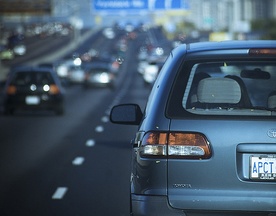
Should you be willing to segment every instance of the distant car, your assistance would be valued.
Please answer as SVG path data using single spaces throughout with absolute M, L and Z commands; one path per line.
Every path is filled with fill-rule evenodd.
M 17 110 L 27 109 L 30 110 L 52 110 L 56 112 L 56 114 L 61 115 L 64 113 L 64 91 L 57 76 L 55 72 L 48 68 L 36 67 L 22 67 L 14 70 L 9 73 L 4 92 L 4 114 L 13 114 Z
M 12 50 L 15 56 L 21 56 L 26 54 L 27 49 L 24 41 L 25 37 L 24 35 L 19 33 L 13 32 L 7 39 L 7 45 L 10 50 Z
M 43 62 L 38 64 L 37 66 L 40 67 L 45 68 L 49 68 L 49 69 L 54 71 L 57 75 L 60 81 L 63 86 L 67 86 L 68 84 L 68 79 L 67 75 L 68 77 L 67 66 L 65 70 L 62 71 L 65 73 L 61 73 L 62 69 L 60 68 L 63 63 L 63 61 L 57 61 L 55 62 Z M 58 75 L 58 71 L 59 69 L 59 73 Z
M 148 61 L 144 60 L 140 61 L 139 62 L 137 68 L 138 73 L 142 75 L 144 74 L 145 69 L 148 65 L 149 64 Z
M 19 44 L 15 46 L 14 46 L 13 50 L 14 54 L 18 56 L 22 56 L 26 54 L 27 50 L 26 45 L 22 43 L 23 44 Z
M 116 76 L 115 76 L 114 72 L 111 71 L 110 66 L 109 64 L 106 64 L 106 62 L 101 62 L 93 61 L 95 62 L 88 63 L 84 65 L 83 66 L 83 67 L 85 71 L 85 79 L 83 84 L 85 88 L 92 87 L 105 87 L 114 88 L 115 86 L 115 80 Z
M 7 47 L 3 45 L 0 45 L 0 60 L 10 60 L 14 59 L 15 55 L 13 51 L 14 50 L 12 50 Z
M 113 107 L 110 114 L 110 120 L 114 123 L 130 125 L 137 125 L 138 129 L 131 142 L 132 154 L 130 191 L 131 215 L 142 215 L 153 216 L 157 215 L 214 216 L 271 216 L 276 214 L 276 73 L 276 41 L 234 41 L 193 43 L 180 45 L 172 51 L 162 68 L 153 87 L 144 112 L 138 104 L 120 104 Z
M 145 46 L 141 46 L 143 47 L 140 47 L 138 54 L 138 60 L 141 61 L 145 61 L 148 57 L 149 53 L 148 55 L 148 51 L 146 47 Z
M 69 76 L 70 67 L 72 69 L 74 67 L 79 67 L 81 64 L 81 59 L 76 57 L 77 58 L 73 57 L 75 58 L 69 58 L 56 62 L 55 69 L 58 76 L 62 82 L 64 84 L 68 84 L 69 80 L 68 76 Z
M 85 72 L 82 66 L 78 66 L 72 65 L 68 68 L 68 74 L 67 79 L 70 85 L 71 84 L 83 84 L 83 83 L 85 80 Z
M 91 62 L 90 63 L 96 62 L 97 63 L 102 63 L 106 64 L 109 68 L 109 69 L 113 74 L 117 75 L 119 73 L 121 65 L 122 65 L 124 60 L 119 57 L 118 58 L 114 58 L 114 57 L 107 54 L 106 55 L 102 54 L 102 56 L 96 56 L 92 57 L 90 61 L 87 63 Z
M 150 86 L 152 86 L 154 83 L 164 63 L 162 62 L 158 62 L 152 61 L 154 62 L 148 62 L 148 64 L 144 66 L 144 70 L 142 75 L 145 85 Z
M 114 39 L 116 35 L 113 29 L 109 27 L 110 28 L 105 28 L 103 31 L 103 35 L 108 39 Z

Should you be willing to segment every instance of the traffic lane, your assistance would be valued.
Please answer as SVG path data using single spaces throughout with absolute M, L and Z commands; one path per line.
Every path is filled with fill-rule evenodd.
M 76 47 L 86 45 L 86 47 L 90 47 L 94 43 L 96 43 L 99 38 L 99 31 L 96 29 L 89 30 L 84 30 L 78 38 L 75 38 L 71 35 L 57 37 L 51 36 L 44 38 L 33 37 L 32 40 L 28 37 L 28 42 L 26 43 L 27 51 L 25 55 L 21 56 L 17 56 L 12 60 L 2 62 L 5 67 L 5 71 L 10 68 L 22 65 L 36 65 L 41 63 L 45 63 L 57 62 L 62 59 L 69 55 L 71 58 L 74 51 Z M 93 41 L 93 43 L 86 43 L 88 41 Z
M 33 43 L 29 44 L 26 45 L 26 54 L 21 56 L 17 56 L 12 60 L 3 62 L 5 66 L 13 67 L 17 65 L 21 65 L 26 63 L 33 59 L 37 58 L 41 56 L 50 54 L 53 50 L 57 50 L 69 43 L 72 39 L 73 38 L 69 36 L 61 37 L 55 37 L 50 37 L 44 38 L 42 39 L 38 38 L 34 38 Z
M 36 59 L 42 56 L 52 55 L 54 49 L 56 52 L 71 43 L 74 43 L 76 39 L 74 36 L 72 32 L 67 35 L 60 36 L 56 35 L 54 35 L 43 37 L 38 37 L 40 36 L 34 37 L 28 37 L 24 39 L 24 43 L 26 47 L 26 54 L 25 54 L 21 56 L 17 56 L 12 60 L 2 62 L 7 66 L 13 66 L 29 63 L 34 59 Z M 81 35 L 82 35 L 86 34 L 89 30 L 90 29 L 84 29 L 81 31 Z
M 69 89 L 66 99 L 66 108 L 65 115 L 59 118 L 55 118 L 55 115 L 48 118 L 41 116 L 30 113 L 26 117 L 24 112 L 14 117 L 6 117 L 13 119 L 11 122 L 3 120 L 8 126 L 7 128 L 4 123 L 1 135 L 1 140 L 7 144 L 2 147 L 1 156 L 1 161 L 10 161 L 2 168 L 8 173 L 6 180 L 10 174 L 12 176 L 23 171 L 33 164 L 33 162 L 45 157 L 47 157 L 47 152 L 56 147 L 55 143 L 75 125 L 82 123 L 80 122 L 87 114 L 88 110 L 93 110 L 104 98 L 108 103 L 113 99 L 106 100 L 106 95 L 110 93 L 108 89 L 93 89 L 85 91 L 81 88 L 75 91 L 75 87 L 74 90 Z M 115 97 L 114 103 L 110 103 L 108 107 L 110 107 L 118 101 L 127 91 L 132 76 L 126 76 L 126 73 L 131 73 L 131 71 L 135 71 L 132 67 L 127 67 L 127 60 L 122 69 L 123 71 L 119 80 L 118 86 L 122 86 L 122 82 L 126 87 L 120 89 L 118 94 L 120 97 Z M 135 60 L 131 59 L 130 64 L 131 66 L 135 65 Z M 17 122 L 18 117 L 25 120 Z M 44 134 L 40 132 L 40 130 L 44 132 Z M 51 134 L 51 136 L 47 136 L 47 134 Z M 128 77 L 127 82 L 125 77 Z M 21 144 L 25 141 L 24 145 Z
M 85 131 L 81 130 L 76 130 L 76 134 L 73 134 L 65 140 L 68 146 L 62 150 L 53 154 L 49 160 L 45 162 L 37 168 L 33 169 L 21 177 L 11 185 L 9 192 L 1 203 L 3 203 L 3 209 L 0 213 L 4 215 L 80 215 L 128 215 L 129 209 L 129 199 L 130 153 L 129 139 L 118 138 L 116 128 L 114 128 L 113 133 L 114 141 L 109 140 L 111 133 L 101 133 L 90 130 Z M 86 125 L 89 126 L 91 122 L 89 120 Z M 94 125 L 95 129 L 98 126 Z
M 127 127 L 119 125 L 114 125 L 109 122 L 107 118 L 107 111 L 110 104 L 115 97 L 111 94 L 105 96 L 106 100 L 102 101 L 95 109 L 81 119 L 82 123 L 74 127 L 66 136 L 61 139 L 62 143 L 56 145 L 49 156 L 42 161 L 36 161 L 35 166 L 17 177 L 9 186 L 9 190 L 5 192 L 2 202 L 5 207 L 2 212 L 5 213 L 25 213 L 31 215 L 48 215 L 54 212 L 59 212 L 68 215 L 75 215 L 78 213 L 82 215 L 91 215 L 91 211 L 98 215 L 105 215 L 113 213 L 113 215 L 127 215 L 129 204 L 130 153 L 131 147 L 129 143 L 135 133 L 135 127 Z M 138 86 L 132 83 L 131 91 L 137 91 Z M 132 94 L 128 94 L 130 98 L 136 97 Z M 92 90 L 91 97 L 96 96 Z M 42 145 L 47 145 L 52 143 L 42 143 Z M 82 99 L 87 100 L 87 96 Z M 121 94 L 120 91 L 116 94 Z M 56 196 L 59 198 L 52 198 Z
M 121 30 L 117 30 L 113 32 L 115 32 L 115 37 L 111 39 L 106 38 L 103 34 L 102 29 L 98 30 L 94 35 L 84 42 L 79 45 L 76 49 L 64 56 L 63 57 L 64 59 L 69 58 L 71 58 L 73 54 L 77 54 L 81 55 L 88 52 L 92 50 L 96 51 L 98 56 L 100 57 L 107 58 L 114 58 L 118 59 L 122 58 L 122 53 L 118 50 L 117 46 L 116 48 L 118 41 L 122 38 L 127 35 L 127 33 Z
M 125 78 L 132 77 L 134 79 L 122 79 L 124 85 L 129 87 L 120 87 L 114 96 L 110 91 L 105 95 L 106 90 L 101 91 L 101 97 L 97 97 L 99 93 L 95 94 L 95 89 L 83 93 L 81 98 L 78 92 L 82 90 L 77 88 L 68 90 L 72 100 L 69 103 L 71 108 L 66 115 L 71 121 L 64 121 L 58 128 L 52 119 L 63 119 L 61 118 L 48 118 L 40 119 L 35 116 L 38 121 L 34 125 L 31 119 L 32 127 L 28 127 L 31 132 L 33 128 L 43 131 L 43 127 L 39 127 L 38 122 L 49 121 L 49 131 L 50 137 L 40 137 L 37 141 L 23 140 L 19 137 L 15 138 L 15 144 L 24 143 L 24 145 L 11 146 L 11 150 L 18 151 L 25 149 L 29 149 L 16 155 L 19 156 L 24 153 L 29 152 L 29 157 L 35 156 L 41 160 L 34 160 L 33 166 L 25 170 L 20 175 L 16 175 L 2 194 L 3 212 L 13 212 L 19 209 L 25 214 L 36 211 L 41 212 L 47 209 L 55 211 L 59 207 L 61 212 L 67 212 L 68 205 L 61 202 L 54 202 L 54 207 L 49 206 L 52 201 L 53 197 L 62 197 L 63 201 L 68 199 L 69 204 L 76 203 L 82 198 L 78 196 L 69 197 L 69 188 L 70 179 L 72 182 L 72 188 L 77 186 L 80 195 L 85 193 L 79 189 L 80 185 L 84 185 L 83 191 L 87 191 L 87 202 L 90 202 L 91 208 L 85 205 L 84 210 L 78 209 L 81 211 L 97 211 L 99 216 L 104 211 L 112 210 L 129 212 L 127 209 L 129 205 L 124 203 L 129 201 L 129 170 L 118 164 L 118 170 L 124 173 L 117 175 L 104 170 L 113 169 L 109 167 L 119 162 L 123 164 L 129 166 L 130 162 L 121 160 L 131 155 L 128 153 L 122 155 L 114 150 L 115 147 L 119 152 L 122 146 L 129 146 L 129 142 L 133 135 L 134 131 L 129 132 L 129 138 L 127 135 L 127 130 L 134 130 L 134 128 L 122 126 L 120 130 L 118 126 L 112 125 L 106 121 L 108 112 L 112 104 L 127 100 L 129 94 L 132 101 L 133 98 L 146 99 L 145 95 L 141 97 L 129 93 L 133 91 L 137 92 L 141 87 L 137 86 L 128 80 L 134 80 L 137 84 L 137 72 L 127 64 Z M 96 167 L 94 176 L 100 176 L 96 182 L 102 183 L 106 183 L 105 187 L 96 186 L 92 199 L 91 191 L 87 189 L 87 185 L 80 180 L 79 181 L 76 174 L 70 175 L 72 161 L 81 161 L 87 157 L 93 159 Z M 101 147 L 95 154 L 95 156 L 82 156 L 83 154 L 76 154 L 82 142 L 93 146 L 94 142 L 101 143 Z M 58 177 L 69 180 L 68 184 L 59 184 Z M 109 173 L 112 178 L 103 180 L 103 176 L 98 173 L 106 173 L 105 178 Z M 45 146 L 50 149 L 47 154 L 42 154 L 38 154 L 39 150 L 43 153 Z M 117 183 L 116 188 L 112 188 L 115 193 L 108 190 L 114 182 Z M 9 128 L 17 128 L 18 125 L 15 119 L 14 125 L 6 127 Z M 62 134 L 65 126 L 67 132 L 60 137 L 54 133 Z M 81 125 L 88 120 L 88 116 L 92 116 L 87 125 L 88 126 Z M 96 138 L 91 137 L 92 130 L 96 132 Z M 113 208 L 105 208 L 101 205 L 105 203 Z M 124 188 L 118 187 L 118 182 L 122 182 Z M 75 211 L 78 207 L 72 205 L 71 211 Z M 105 129 L 108 124 L 113 128 L 111 130 Z M 87 184 L 89 185 L 91 177 L 87 176 Z M 131 60 L 129 64 L 134 66 L 135 60 Z M 98 101 L 98 105 L 91 105 L 94 101 Z M 90 111 L 89 104 L 96 109 Z M 24 120 L 19 128 L 24 128 Z M 127 194 L 121 195 L 123 190 L 127 191 Z M 31 145 L 34 149 L 29 148 L 25 145 Z M 96 200 L 92 205 L 89 200 Z M 101 200 L 100 205 L 97 205 L 97 200 Z M 119 180 L 115 179 L 119 176 L 123 178 Z M 122 201 L 118 203 L 118 195 Z M 98 138 L 103 135 L 104 140 Z M 111 204 L 107 199 L 113 200 Z M 114 141 L 118 138 L 120 138 L 118 142 Z M 100 193 L 104 195 L 98 198 Z M 24 155 L 23 158 L 20 162 L 24 162 Z M 6 185 L 1 184 L 3 189 Z M 88 110 L 82 112 L 83 108 Z M 115 143 L 119 144 L 117 149 Z M 108 159 L 116 158 L 114 161 Z M 120 195 L 116 194 L 118 189 Z M 79 102 L 83 102 L 81 107 Z M 113 157 L 115 152 L 117 157 Z M 18 205 L 18 209 L 13 207 Z M 89 153 L 86 149 L 84 152 Z M 76 97 L 72 96 L 76 93 Z M 77 141 L 73 142 L 73 138 Z M 71 164 L 67 169 L 67 165 Z M 83 170 L 80 174 L 84 174 Z M 49 189 L 49 185 L 53 186 Z M 36 143 L 41 145 L 36 146 Z M 16 156 L 13 159 L 17 160 Z
M 133 77 L 135 81 L 128 84 L 125 80 L 124 84 L 131 87 L 126 95 L 122 93 L 124 88 L 119 88 L 116 94 L 108 89 L 92 89 L 81 93 L 81 87 L 70 88 L 70 98 L 75 98 L 67 103 L 72 105 L 64 117 L 29 115 L 22 114 L 12 117 L 3 117 L 6 121 L 13 124 L 8 129 L 15 129 L 16 136 L 8 144 L 2 135 L 1 139 L 11 147 L 11 151 L 15 154 L 8 163 L 15 163 L 11 170 L 22 168 L 20 172 L 8 184 L 1 188 L 7 188 L 1 195 L 1 213 L 27 215 L 48 215 L 57 212 L 63 215 L 77 215 L 78 211 L 82 215 L 91 215 L 91 211 L 96 215 L 127 215 L 129 206 L 130 150 L 130 141 L 135 133 L 135 127 L 129 127 L 111 124 L 108 120 L 108 112 L 110 105 L 116 102 L 135 100 L 134 98 L 145 99 L 147 92 L 139 96 L 134 92 L 142 94 L 143 90 L 138 91 L 141 87 L 135 74 L 128 74 Z M 31 133 L 35 133 L 37 137 L 30 138 Z
M 17 118 L 7 117 L 13 119 L 11 123 L 17 126 L 13 129 L 5 119 L 1 122 L 6 122 L 9 127 L 4 124 L 2 125 L 3 127 L 1 135 L 1 140 L 6 143 L 0 154 L 2 155 L 1 160 L 10 160 L 8 171 L 16 172 L 29 161 L 30 164 L 37 159 L 42 158 L 44 153 L 47 152 L 55 146 L 55 143 L 62 135 L 67 133 L 73 125 L 80 123 L 80 120 L 86 115 L 88 110 L 91 110 L 99 104 L 101 100 L 106 99 L 106 95 L 110 93 L 108 89 L 93 89 L 85 91 L 81 88 L 73 88 L 73 90 L 71 89 L 67 89 L 66 98 L 66 110 L 65 116 L 56 119 L 54 115 L 49 118 L 43 118 L 43 116 L 35 115 L 31 113 L 26 116 L 24 112 L 16 116 L 24 119 L 26 117 L 26 121 L 16 122 Z M 129 61 L 126 61 L 122 67 L 122 71 L 118 80 L 118 87 L 121 86 L 117 97 L 115 97 L 114 103 L 109 103 L 109 108 L 117 103 L 128 91 L 129 83 L 133 76 L 134 75 L 128 76 L 125 74 L 133 73 L 137 74 L 135 69 L 138 65 L 134 58 Z M 40 129 L 43 129 L 45 134 L 53 134 L 50 136 L 40 137 Z M 21 158 L 21 154 L 18 152 L 26 152 L 26 154 L 28 159 Z M 134 54 L 138 47 L 132 46 L 129 50 Z M 37 148 L 36 154 L 32 153 L 32 146 Z M 27 144 L 21 145 L 22 141 L 28 140 Z M 40 144 L 41 140 L 45 141 L 45 145 Z M 19 136 L 21 140 L 16 140 Z M 106 101 L 112 101 L 112 97 L 111 99 Z M 58 126 L 56 130 L 54 126 Z M 18 163 L 21 159 L 22 163 Z M 12 168 L 16 166 L 16 170 Z M 133 89 L 139 89 L 138 87 Z M 62 118 L 62 121 L 58 121 Z M 15 137 L 14 134 L 18 134 Z M 19 151 L 15 151 L 16 148 Z M 41 145 L 38 149 L 37 147 Z
M 68 135 L 76 127 L 82 124 L 82 120 L 85 119 L 89 112 L 95 112 L 103 99 L 109 94 L 112 93 L 106 89 L 102 89 L 102 91 L 84 91 L 80 88 L 72 88 L 66 95 L 65 106 L 66 108 L 64 116 L 57 116 L 51 112 L 38 112 L 20 111 L 16 112 L 14 116 L 0 116 L 1 121 L 0 128 L 1 132 L 0 137 L 2 144 L 0 154 L 0 161 L 1 173 L 6 177 L 1 181 L 5 180 L 8 182 L 17 176 L 21 174 L 45 158 L 54 150 L 58 148 L 63 148 L 63 143 L 59 141 Z

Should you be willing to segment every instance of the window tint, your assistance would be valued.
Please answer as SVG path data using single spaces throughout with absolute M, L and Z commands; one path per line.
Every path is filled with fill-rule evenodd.
M 190 70 L 190 74 L 188 79 L 186 88 L 182 96 L 182 108 L 191 113 L 202 115 L 275 115 L 276 107 L 276 62 L 270 62 L 258 61 L 221 61 L 198 63 L 191 65 Z

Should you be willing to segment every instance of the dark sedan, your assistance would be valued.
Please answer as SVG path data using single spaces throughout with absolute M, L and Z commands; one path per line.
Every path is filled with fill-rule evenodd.
M 9 74 L 6 84 L 4 92 L 4 114 L 12 114 L 18 110 L 53 110 L 56 114 L 60 115 L 64 113 L 64 91 L 57 76 L 55 72 L 48 68 L 36 67 L 24 67 L 16 69 Z

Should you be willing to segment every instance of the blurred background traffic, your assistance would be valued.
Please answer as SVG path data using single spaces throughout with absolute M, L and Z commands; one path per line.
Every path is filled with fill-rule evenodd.
M 26 63 L 24 56 L 29 55 L 33 59 L 32 65 L 41 64 L 54 67 L 61 78 L 66 78 L 68 82 L 80 82 L 84 80 L 83 69 L 76 58 L 86 61 L 90 61 L 92 57 L 110 58 L 111 69 L 116 71 L 123 60 L 123 55 L 127 48 L 127 40 L 134 40 L 139 32 L 145 32 L 156 27 L 161 30 L 163 38 L 153 38 L 156 40 L 146 41 L 138 55 L 139 65 L 138 72 L 142 74 L 147 67 L 152 68 L 148 70 L 158 71 L 169 50 L 182 43 L 201 41 L 213 41 L 239 39 L 276 39 L 276 0 L 261 1 L 257 0 L 223 0 L 219 1 L 213 0 L 124 0 L 115 1 L 109 0 L 82 0 L 77 2 L 72 0 L 41 0 L 37 1 L 23 0 L 0 0 L 0 55 L 1 62 L 0 80 L 4 81 L 10 68 Z M 101 32 L 103 37 L 108 40 L 117 38 L 116 44 L 113 44 L 112 53 L 101 53 L 100 49 L 91 48 L 81 53 L 71 53 L 70 57 L 61 54 L 54 59 L 36 61 L 38 57 L 45 56 L 61 51 L 60 42 L 64 48 L 70 43 L 75 43 L 75 47 L 84 39 L 80 36 L 92 31 Z M 38 56 L 35 44 L 39 43 L 47 44 Z M 153 82 L 155 72 L 145 77 L 145 82 Z M 58 50 L 53 48 L 59 43 Z M 121 37 L 116 36 L 121 33 Z

